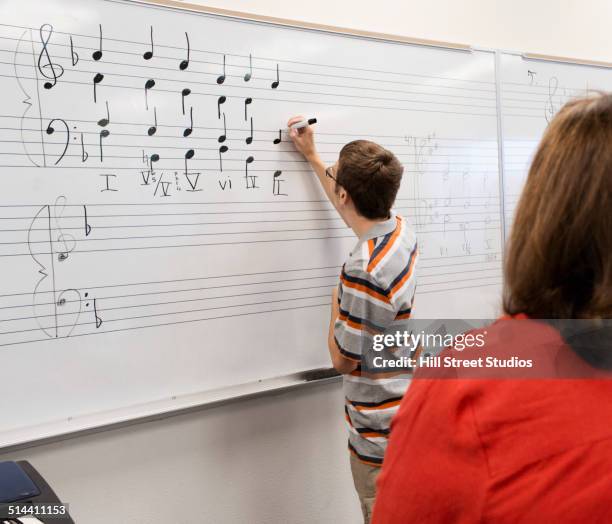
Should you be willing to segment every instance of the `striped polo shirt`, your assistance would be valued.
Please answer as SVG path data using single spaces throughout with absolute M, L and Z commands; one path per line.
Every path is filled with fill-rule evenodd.
M 335 341 L 342 355 L 359 363 L 357 369 L 343 377 L 346 419 L 349 430 L 349 448 L 361 461 L 373 465 L 382 465 L 392 419 L 408 386 L 410 376 L 405 368 L 379 369 L 372 365 L 374 357 L 381 356 L 387 358 L 384 352 L 373 351 L 373 335 L 401 332 L 407 330 L 407 321 L 410 317 L 416 286 L 416 266 L 418 253 L 415 233 L 401 216 L 392 214 L 388 220 L 378 223 L 361 237 L 343 266 L 338 291 L 339 315 L 334 327 Z M 392 349 L 392 357 L 408 356 L 409 347 L 398 350 Z

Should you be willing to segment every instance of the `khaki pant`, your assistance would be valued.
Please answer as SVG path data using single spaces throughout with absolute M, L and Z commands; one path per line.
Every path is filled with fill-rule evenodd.
M 371 466 L 362 462 L 351 452 L 350 457 L 351 469 L 355 487 L 359 498 L 364 519 L 364 524 L 369 524 L 371 519 L 372 511 L 374 505 L 376 492 L 376 480 L 381 468 L 375 466 Z

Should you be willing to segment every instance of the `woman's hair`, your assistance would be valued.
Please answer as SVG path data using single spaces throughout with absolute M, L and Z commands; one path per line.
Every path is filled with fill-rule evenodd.
M 532 162 L 513 223 L 505 269 L 504 309 L 510 314 L 525 313 L 533 318 L 548 319 L 597 318 L 612 318 L 612 93 L 593 96 L 568 102 L 553 119 L 545 133 Z

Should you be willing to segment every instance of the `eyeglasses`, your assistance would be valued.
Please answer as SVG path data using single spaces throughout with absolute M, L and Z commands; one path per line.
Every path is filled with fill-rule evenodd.
M 337 178 L 332 174 L 333 166 L 329 166 L 331 167 L 326 168 L 325 172 L 326 176 L 330 178 L 336 182 L 337 183 L 338 183 Z

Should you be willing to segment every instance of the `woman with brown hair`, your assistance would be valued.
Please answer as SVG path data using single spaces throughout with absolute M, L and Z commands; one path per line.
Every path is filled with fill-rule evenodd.
M 535 364 L 530 371 L 485 375 L 481 371 L 430 373 L 419 369 L 394 421 L 389 445 L 378 483 L 378 494 L 373 517 L 373 524 L 419 522 L 444 523 L 507 522 L 612 522 L 612 375 L 612 332 L 609 321 L 612 317 L 612 94 L 603 94 L 567 103 L 549 125 L 534 158 L 515 218 L 506 260 L 504 309 L 507 315 L 487 328 L 485 354 L 530 356 Z

